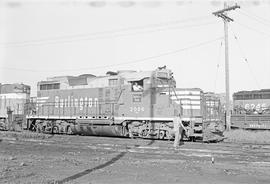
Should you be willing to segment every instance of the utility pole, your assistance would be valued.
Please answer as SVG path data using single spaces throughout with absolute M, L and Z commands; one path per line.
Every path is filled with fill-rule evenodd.
M 229 130 L 231 129 L 230 108 L 230 97 L 229 80 L 229 59 L 228 36 L 228 23 L 233 21 L 233 19 L 227 16 L 227 12 L 241 7 L 237 5 L 236 5 L 228 7 L 226 2 L 224 2 L 224 9 L 214 12 L 213 13 L 214 15 L 223 19 L 224 25 L 224 33 L 225 51 L 225 79 L 226 97 L 226 129 Z

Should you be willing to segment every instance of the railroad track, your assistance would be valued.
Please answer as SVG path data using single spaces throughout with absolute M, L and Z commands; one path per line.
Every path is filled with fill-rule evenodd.
M 50 139 L 40 140 L 35 140 L 31 139 L 29 140 L 25 139 L 20 141 L 11 141 L 11 143 L 16 144 L 29 144 L 42 146 L 68 148 L 73 148 L 75 153 L 77 149 L 78 150 L 95 150 L 107 152 L 122 152 L 147 154 L 151 155 L 152 154 L 169 155 L 171 154 L 176 155 L 180 155 L 186 157 L 218 157 L 221 159 L 226 158 L 230 158 L 234 160 L 246 160 L 250 159 L 258 161 L 261 159 L 259 158 L 270 160 L 268 158 L 270 155 L 270 145 L 239 144 L 219 143 L 205 144 L 207 143 L 198 143 L 186 142 L 176 151 L 173 149 L 172 144 L 167 141 L 154 140 L 135 139 L 117 138 L 101 137 L 89 136 L 85 137 L 77 136 L 56 135 Z

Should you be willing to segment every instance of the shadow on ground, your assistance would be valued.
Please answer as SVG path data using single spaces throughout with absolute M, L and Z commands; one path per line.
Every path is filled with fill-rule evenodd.
M 131 149 L 131 147 L 127 147 L 126 150 L 126 151 L 120 153 L 107 162 L 98 166 L 83 171 L 68 177 L 61 180 L 50 182 L 49 183 L 57 184 L 61 184 L 72 181 L 73 180 L 77 179 L 93 172 L 100 169 L 104 168 L 113 164 L 117 161 L 119 160 L 127 154 L 129 149 Z M 146 145 L 148 146 L 152 145 L 155 141 L 156 140 L 152 140 Z M 136 145 L 133 147 L 138 147 L 141 145 Z

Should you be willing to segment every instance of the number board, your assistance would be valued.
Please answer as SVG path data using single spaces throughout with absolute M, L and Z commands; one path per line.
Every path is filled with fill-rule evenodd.
M 142 95 L 140 94 L 133 94 L 133 102 L 141 102 Z

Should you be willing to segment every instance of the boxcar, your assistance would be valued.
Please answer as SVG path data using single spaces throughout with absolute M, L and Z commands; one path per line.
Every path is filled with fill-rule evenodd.
M 0 129 L 5 130 L 21 128 L 22 124 L 25 120 L 25 104 L 29 103 L 30 95 L 30 86 L 23 84 L 0 84 Z M 19 125 L 19 127 L 16 126 Z
M 214 140 L 221 136 L 224 129 L 224 121 L 223 114 L 221 108 L 220 97 L 216 94 L 212 92 L 203 92 L 203 90 L 199 88 L 175 88 L 175 96 L 173 93 L 171 97 L 173 101 L 174 100 L 178 99 L 181 101 L 175 103 L 181 103 L 182 111 L 182 117 L 183 123 L 189 127 L 192 127 L 188 133 L 193 136 L 199 138 L 200 136 L 204 140 L 209 140 L 213 139 Z M 213 131 L 216 134 L 212 134 Z

